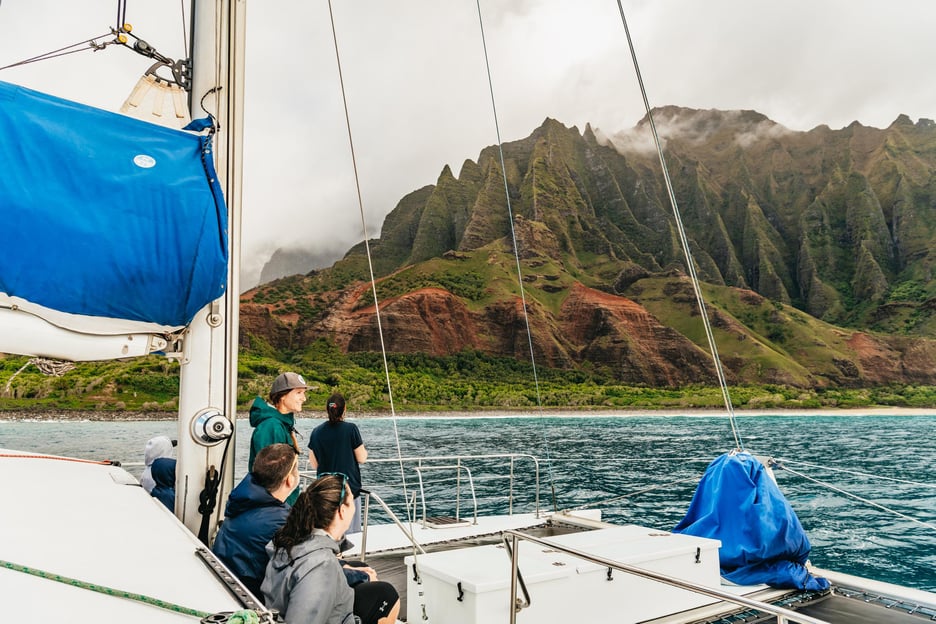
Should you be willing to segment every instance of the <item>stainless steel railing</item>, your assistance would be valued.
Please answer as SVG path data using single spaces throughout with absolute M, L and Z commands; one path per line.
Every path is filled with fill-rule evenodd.
M 541 516 L 540 503 L 540 472 L 539 459 L 533 455 L 518 453 L 476 455 L 411 457 L 369 460 L 367 464 L 399 464 L 403 466 L 404 474 L 408 467 L 415 473 L 419 486 L 419 498 L 424 524 L 427 516 L 427 493 L 423 477 L 424 472 L 449 470 L 455 472 L 455 510 L 456 520 L 461 518 L 462 488 L 462 473 L 466 475 L 469 494 L 472 505 L 473 520 L 476 524 L 478 512 L 478 501 L 475 492 L 475 483 L 470 464 L 500 459 L 504 461 L 503 469 L 508 480 L 507 495 L 508 514 L 514 514 L 515 492 L 517 478 L 515 470 L 517 461 L 531 461 L 534 472 L 533 495 L 534 499 L 534 511 L 537 517 Z M 497 473 L 497 468 L 487 470 Z
M 516 624 L 516 616 L 519 611 L 530 606 L 532 601 L 523 581 L 519 569 L 519 540 L 525 540 L 588 561 L 629 574 L 669 585 L 772 615 L 776 616 L 778 624 L 797 622 L 801 624 L 829 624 L 829 623 L 782 607 L 740 596 L 711 587 L 702 585 L 615 561 L 564 546 L 553 541 L 534 537 L 517 531 L 507 530 L 504 534 L 504 541 L 511 558 L 510 604 L 515 608 L 510 609 L 510 624 Z M 517 599 L 518 584 L 525 595 L 523 603 Z

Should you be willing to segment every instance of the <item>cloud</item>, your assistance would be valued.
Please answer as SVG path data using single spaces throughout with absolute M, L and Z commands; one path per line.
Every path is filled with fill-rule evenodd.
M 255 273 L 276 247 L 334 249 L 336 256 L 363 237 L 362 212 L 369 237 L 377 236 L 384 217 L 405 193 L 434 182 L 446 163 L 456 171 L 488 145 L 524 138 L 548 116 L 583 130 L 587 122 L 612 137 L 635 126 L 645 113 L 617 5 L 606 0 L 487 0 L 481 4 L 492 100 L 476 4 L 415 0 L 400 3 L 372 0 L 332 3 L 359 180 L 355 181 L 327 3 L 293 0 L 251 3 L 248 12 L 247 81 L 243 252 L 246 266 Z M 757 110 L 788 129 L 808 130 L 822 123 L 838 129 L 854 121 L 885 128 L 902 112 L 913 118 L 936 116 L 936 81 L 930 81 L 932 58 L 936 58 L 936 4 L 926 0 L 885 3 L 878 0 L 793 0 L 769 4 L 739 0 L 632 0 L 623 2 L 650 104 L 725 110 Z M 104 33 L 114 20 L 114 0 L 4 0 L 0 8 L 0 65 Z M 0 72 L 0 78 L 107 108 L 117 108 L 150 61 L 125 50 L 108 49 Z M 128 18 L 141 36 L 173 58 L 183 54 L 178 2 L 129 3 Z

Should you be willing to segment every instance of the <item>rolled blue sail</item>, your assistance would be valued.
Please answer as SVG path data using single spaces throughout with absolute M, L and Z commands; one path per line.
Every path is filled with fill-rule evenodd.
M 187 325 L 201 307 L 222 295 L 226 287 L 228 254 L 226 209 L 214 169 L 209 137 L 167 128 L 2 82 L 0 84 L 0 235 L 0 291 L 52 309 L 73 314 L 141 321 L 176 327 Z
M 724 578 L 739 585 L 767 584 L 774 587 L 822 590 L 829 588 L 828 580 L 810 574 L 805 567 L 811 548 L 808 538 L 794 511 L 760 461 L 748 453 L 723 454 L 710 463 L 702 477 L 685 516 L 672 531 L 721 540 L 719 553 L 721 573 Z

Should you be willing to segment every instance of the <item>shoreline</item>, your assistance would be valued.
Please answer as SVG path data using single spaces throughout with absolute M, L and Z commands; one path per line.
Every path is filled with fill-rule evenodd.
M 717 417 L 726 415 L 725 409 L 674 409 L 670 408 L 652 409 L 594 409 L 546 408 L 539 410 L 501 410 L 480 408 L 475 410 L 396 412 L 396 419 L 532 418 L 539 417 L 560 417 L 567 418 L 590 417 Z M 85 410 L 41 411 L 19 410 L 0 410 L 0 422 L 152 422 L 177 420 L 177 414 L 172 412 L 129 411 L 119 412 Z M 791 416 L 936 416 L 936 408 L 879 407 L 868 408 L 774 409 L 737 409 L 733 411 L 736 417 Z M 389 411 L 375 412 L 352 412 L 348 414 L 348 419 L 389 419 L 393 417 Z M 324 416 L 318 412 L 301 412 L 299 419 L 316 419 Z M 237 420 L 248 420 L 248 411 L 237 413 Z

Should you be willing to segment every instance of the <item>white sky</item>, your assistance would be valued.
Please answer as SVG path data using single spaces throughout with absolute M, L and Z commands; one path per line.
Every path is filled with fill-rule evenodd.
M 927 0 L 623 0 L 651 105 L 756 110 L 792 129 L 804 131 L 823 123 L 839 129 L 854 121 L 885 128 L 902 112 L 914 119 L 936 117 L 936 2 Z M 384 217 L 404 194 L 434 181 L 446 163 L 457 175 L 464 159 L 476 159 L 482 147 L 497 143 L 475 0 L 332 0 L 368 233 L 376 238 Z M 334 259 L 363 238 L 326 0 L 255 0 L 248 4 L 247 93 L 245 139 L 244 285 L 253 285 L 263 264 L 277 247 L 319 250 Z M 615 0 L 481 0 L 501 137 L 505 142 L 528 136 L 548 116 L 583 130 L 588 121 L 608 135 L 633 127 L 644 112 Z M 116 0 L 0 0 L 0 66 L 106 33 L 116 18 Z M 1 79 L 105 108 L 117 109 L 150 61 L 115 47 L 0 72 Z M 127 18 L 137 34 L 169 57 L 183 56 L 179 0 L 127 0 Z

